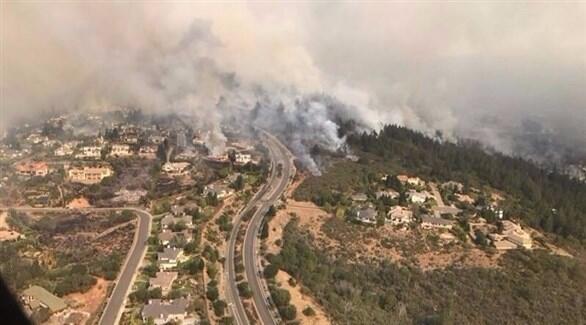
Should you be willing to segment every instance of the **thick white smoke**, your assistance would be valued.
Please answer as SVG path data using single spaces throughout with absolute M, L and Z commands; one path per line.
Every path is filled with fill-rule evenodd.
M 193 125 L 208 130 L 208 140 L 216 151 L 221 150 L 224 139 L 219 124 L 237 110 L 251 111 L 258 102 L 260 109 L 255 122 L 285 134 L 295 150 L 309 165 L 308 146 L 316 143 L 331 149 L 338 149 L 345 142 L 338 135 L 331 109 L 374 129 L 386 123 L 396 123 L 431 133 L 440 130 L 447 138 L 472 137 L 507 153 L 531 154 L 544 143 L 526 140 L 540 137 L 555 138 L 554 144 L 564 144 L 574 149 L 586 147 L 586 8 L 584 4 L 400 4 L 371 3 L 362 5 L 325 3 L 286 4 L 244 3 L 217 5 L 186 3 L 85 3 L 1 2 L 0 107 L 3 127 L 20 115 L 51 109 L 100 109 L 111 106 L 130 105 L 153 111 L 190 113 Z M 527 125 L 539 125 L 528 130 Z

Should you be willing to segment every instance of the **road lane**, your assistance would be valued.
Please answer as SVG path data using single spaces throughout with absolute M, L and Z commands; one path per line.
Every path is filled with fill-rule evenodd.
M 271 182 L 271 188 L 260 204 L 259 208 L 251 219 L 250 224 L 245 236 L 243 251 L 245 271 L 253 296 L 253 300 L 262 324 L 268 325 L 277 323 L 271 311 L 272 310 L 268 303 L 269 294 L 261 274 L 261 268 L 258 263 L 260 258 L 258 255 L 258 237 L 265 215 L 271 206 L 279 199 L 286 189 L 293 171 L 292 164 L 288 150 L 274 137 L 267 134 L 267 139 L 266 143 L 269 148 L 274 168 L 280 164 L 282 165 L 280 176 L 273 168 L 273 178 Z
M 269 151 L 271 162 L 271 169 L 268 181 L 242 211 L 238 217 L 231 235 L 226 256 L 227 281 L 228 285 L 227 296 L 228 303 L 237 324 L 248 325 L 249 321 L 239 296 L 236 280 L 236 275 L 234 263 L 234 251 L 241 218 L 255 209 L 247 227 L 243 246 L 243 260 L 246 276 L 253 295 L 253 302 L 262 324 L 268 325 L 277 323 L 271 314 L 271 310 L 267 302 L 268 293 L 264 288 L 264 280 L 260 275 L 260 268 L 257 264 L 259 260 L 257 254 L 257 238 L 264 216 L 270 207 L 280 197 L 287 187 L 291 176 L 294 171 L 289 151 L 273 136 L 265 132 L 264 142 Z M 276 170 L 278 164 L 282 164 L 282 171 L 279 176 Z

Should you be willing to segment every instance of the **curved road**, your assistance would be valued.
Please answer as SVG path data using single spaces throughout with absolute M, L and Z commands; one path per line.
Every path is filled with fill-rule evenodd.
M 90 208 L 76 209 L 82 211 L 106 211 L 129 210 L 135 212 L 138 216 L 138 223 L 132 246 L 122 266 L 122 270 L 119 274 L 114 288 L 102 314 L 99 324 L 104 325 L 113 325 L 118 323 L 124 308 L 126 298 L 141 262 L 146 252 L 147 244 L 147 240 L 150 233 L 152 219 L 152 215 L 146 211 L 131 206 L 126 208 Z M 26 212 L 54 212 L 71 211 L 74 209 L 56 208 L 39 208 L 19 207 L 7 208 Z
M 268 293 L 265 289 L 264 281 L 260 275 L 260 268 L 258 264 L 257 247 L 257 238 L 265 215 L 268 210 L 281 196 L 288 186 L 290 178 L 295 172 L 289 151 L 280 143 L 276 137 L 264 132 L 265 137 L 264 141 L 271 158 L 271 169 L 269 181 L 257 194 L 242 211 L 231 234 L 226 261 L 228 270 L 227 277 L 228 282 L 227 299 L 230 305 L 237 324 L 250 324 L 244 310 L 236 285 L 234 265 L 234 249 L 241 218 L 254 208 L 256 208 L 246 230 L 243 247 L 243 260 L 247 279 L 253 295 L 254 304 L 262 324 L 277 324 L 271 312 L 271 308 L 268 304 Z M 282 166 L 280 175 L 276 170 L 279 164 Z

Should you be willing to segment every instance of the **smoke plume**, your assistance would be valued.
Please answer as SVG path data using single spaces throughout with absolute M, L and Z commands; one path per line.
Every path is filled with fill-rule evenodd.
M 220 5 L 158 2 L 87 3 L 1 2 L 1 70 L 0 77 L 2 128 L 19 117 L 50 110 L 100 110 L 115 106 L 134 106 L 153 112 L 178 112 L 192 119 L 188 122 L 207 131 L 207 141 L 216 153 L 222 150 L 224 139 L 220 125 L 243 113 L 255 123 L 282 135 L 294 151 L 313 171 L 317 168 L 309 155 L 309 147 L 316 144 L 335 151 L 344 145 L 344 139 L 338 136 L 335 115 L 351 118 L 367 128 L 375 129 L 384 123 L 396 123 L 433 134 L 438 130 L 448 139 L 472 138 L 507 154 L 519 154 L 539 160 L 560 159 L 564 148 L 571 152 L 586 152 L 586 6 L 582 3 L 546 4 L 435 4 L 335 3 L 297 4 L 240 3 Z

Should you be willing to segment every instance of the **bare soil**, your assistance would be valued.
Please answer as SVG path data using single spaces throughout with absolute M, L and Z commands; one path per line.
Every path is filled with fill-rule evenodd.
M 322 307 L 310 297 L 301 293 L 301 285 L 299 284 L 292 286 L 289 283 L 290 275 L 283 271 L 279 271 L 275 279 L 281 287 L 289 291 L 291 298 L 290 303 L 296 307 L 297 311 L 297 318 L 300 322 L 300 324 L 319 325 L 331 324 L 331 321 L 327 317 Z M 305 316 L 302 312 L 306 307 L 311 307 L 315 312 L 315 316 Z
M 86 292 L 84 293 L 73 293 L 64 297 L 69 301 L 73 301 L 75 303 L 72 305 L 77 306 L 76 310 L 92 314 L 96 312 L 105 298 L 106 296 L 109 281 L 102 278 L 96 278 L 97 281 L 95 285 Z
M 7 212 L 0 212 L 0 241 L 13 240 L 18 238 L 21 234 L 10 227 L 6 220 L 8 215 Z

